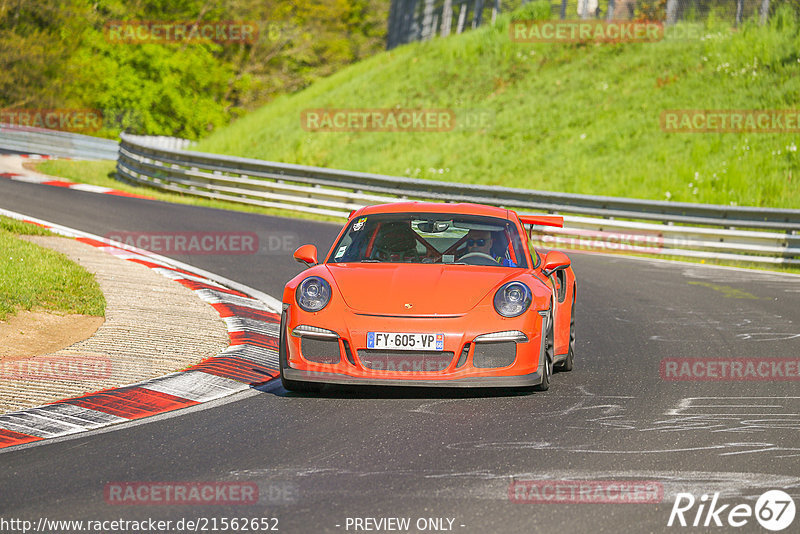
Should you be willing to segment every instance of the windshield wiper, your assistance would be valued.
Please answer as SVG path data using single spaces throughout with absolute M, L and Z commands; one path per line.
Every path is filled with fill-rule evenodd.
M 363 259 L 359 262 L 364 263 L 380 263 L 381 261 L 382 260 L 374 259 Z

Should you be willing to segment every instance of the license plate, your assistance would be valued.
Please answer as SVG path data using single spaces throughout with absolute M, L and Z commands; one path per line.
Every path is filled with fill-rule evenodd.
M 444 347 L 444 334 L 440 333 L 435 334 L 425 333 L 399 333 L 377 332 L 367 332 L 367 348 L 372 349 L 415 350 L 429 350 L 442 351 Z

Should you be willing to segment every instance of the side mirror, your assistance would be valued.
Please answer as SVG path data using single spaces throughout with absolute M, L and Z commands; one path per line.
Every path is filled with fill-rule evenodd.
M 303 263 L 308 267 L 313 266 L 317 264 L 317 250 L 315 246 L 311 244 L 307 244 L 300 247 L 295 251 L 293 256 L 296 261 Z
M 555 272 L 569 267 L 571 263 L 568 257 L 563 253 L 559 251 L 551 251 L 546 254 L 543 263 L 542 272 L 545 276 L 549 277 Z

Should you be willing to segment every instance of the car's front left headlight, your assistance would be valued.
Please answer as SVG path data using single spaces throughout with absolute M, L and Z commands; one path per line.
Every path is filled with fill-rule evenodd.
M 297 304 L 305 311 L 310 312 L 316 312 L 321 310 L 329 303 L 331 296 L 331 287 L 329 283 L 321 277 L 315 276 L 310 276 L 301 282 L 295 292 Z
M 494 307 L 499 315 L 509 318 L 517 317 L 526 311 L 529 307 L 532 301 L 532 294 L 528 286 L 521 282 L 517 281 L 513 281 L 505 284 L 499 288 L 494 297 Z

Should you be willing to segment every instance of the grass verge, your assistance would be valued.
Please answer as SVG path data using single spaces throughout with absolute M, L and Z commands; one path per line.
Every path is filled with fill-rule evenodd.
M 21 309 L 25 310 L 38 309 L 95 316 L 104 316 L 106 302 L 97 282 L 92 274 L 60 253 L 39 246 L 19 238 L 18 235 L 49 235 L 48 231 L 40 227 L 0 216 L 0 321 L 4 321 Z

